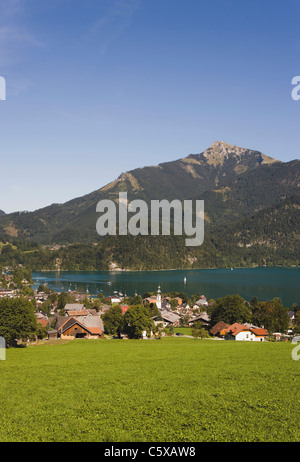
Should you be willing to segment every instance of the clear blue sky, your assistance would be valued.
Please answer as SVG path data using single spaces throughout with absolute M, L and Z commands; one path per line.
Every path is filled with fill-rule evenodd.
M 212 142 L 218 140 L 258 150 L 285 162 L 299 157 L 300 103 L 291 99 L 291 79 L 300 73 L 300 2 L 295 0 L 96 0 L 0 0 L 0 73 L 7 81 L 7 101 L 0 101 L 0 153 L 1 159 L 0 208 L 7 212 L 37 209 L 55 202 L 63 202 L 98 189 L 128 170 L 175 159 L 205 150 Z

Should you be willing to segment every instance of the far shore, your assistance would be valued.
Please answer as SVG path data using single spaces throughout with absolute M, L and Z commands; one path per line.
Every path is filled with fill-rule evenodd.
M 51 269 L 33 270 L 33 272 L 51 272 L 55 273 L 70 272 L 104 272 L 109 273 L 132 272 L 143 272 L 176 271 L 189 271 L 212 270 L 228 270 L 243 269 L 272 268 L 300 269 L 300 266 L 293 265 L 289 266 L 273 265 L 274 266 L 268 265 L 261 266 L 257 265 L 247 267 L 243 266 L 242 267 L 238 266 L 234 267 L 216 267 L 186 268 L 177 268 L 155 269 L 144 269 L 140 270 L 136 269 L 121 269 L 121 268 L 110 270 L 109 269 L 105 270 L 92 270 L 88 269 L 82 270 L 57 270 Z

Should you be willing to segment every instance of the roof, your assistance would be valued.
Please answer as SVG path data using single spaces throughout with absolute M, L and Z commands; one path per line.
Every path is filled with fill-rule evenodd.
M 211 328 L 210 333 L 214 335 L 218 333 L 224 329 L 228 328 L 229 326 L 228 324 L 222 321 L 220 321 Z
M 68 310 L 68 316 L 85 316 L 89 315 L 89 311 L 83 309 L 81 310 Z
M 180 316 L 175 313 L 167 311 L 162 311 L 161 314 L 161 318 L 162 316 L 163 320 L 173 323 L 174 323 L 178 322 L 181 318 Z
M 127 305 L 122 305 L 120 306 L 123 314 L 127 312 L 127 311 L 130 307 Z
M 226 333 L 228 333 L 233 336 L 235 336 L 238 334 L 243 331 L 250 331 L 250 329 L 246 326 L 242 324 L 238 323 L 235 323 L 224 329 Z
M 191 321 L 198 321 L 203 320 L 205 322 L 209 323 L 210 321 L 210 317 L 207 312 L 201 312 L 200 314 L 193 318 L 192 319 Z
M 66 312 L 67 311 L 71 310 L 76 311 L 80 311 L 85 308 L 84 304 L 76 303 L 67 303 L 64 308 Z
M 61 327 L 69 318 L 65 316 L 58 316 L 56 319 L 56 323 L 55 327 L 56 329 L 60 329 Z
M 89 332 L 93 334 L 97 334 L 101 335 L 102 334 L 102 330 L 98 327 L 91 327 L 87 329 L 89 330 Z
M 104 327 L 102 319 L 98 315 L 96 316 L 92 316 L 91 315 L 84 317 L 80 317 L 79 320 L 83 325 L 89 328 L 96 328 L 94 327 L 100 328 L 103 332 L 104 328 Z M 76 319 L 78 319 L 77 317 Z
M 264 336 L 268 335 L 268 331 L 266 329 L 262 328 L 252 328 L 251 331 L 252 332 L 256 335 L 259 336 Z
M 95 326 L 88 326 L 80 320 L 80 322 L 77 318 L 73 317 L 69 317 L 66 321 L 58 330 L 62 333 L 64 332 L 76 324 L 77 324 L 87 331 L 92 334 L 97 334 L 101 335 L 103 331 L 100 326 L 101 325 Z M 90 318 L 94 316 L 90 316 L 89 318 Z

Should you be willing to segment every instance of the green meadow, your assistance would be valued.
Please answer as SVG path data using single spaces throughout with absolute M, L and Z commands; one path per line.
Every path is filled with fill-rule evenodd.
M 299 441 L 300 361 L 292 360 L 291 353 L 294 345 L 287 343 L 258 343 L 191 339 L 182 337 L 172 337 L 159 340 L 77 340 L 64 343 L 52 343 L 7 350 L 6 361 L 0 361 L 1 386 L 0 391 L 1 422 L 0 431 L 0 441 L 85 442 L 198 442 Z

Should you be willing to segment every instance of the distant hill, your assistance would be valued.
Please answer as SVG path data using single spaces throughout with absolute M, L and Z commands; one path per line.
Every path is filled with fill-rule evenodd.
M 224 142 L 215 142 L 206 151 L 154 166 L 140 168 L 121 174 L 115 181 L 96 191 L 62 204 L 55 204 L 33 212 L 8 214 L 0 217 L 0 233 L 8 240 L 23 241 L 34 241 L 41 245 L 94 244 L 96 268 L 108 268 L 112 263 L 121 267 L 141 269 L 217 266 L 244 264 L 278 263 L 284 256 L 289 264 L 297 264 L 300 255 L 291 251 L 298 249 L 299 236 L 295 227 L 298 223 L 299 211 L 300 160 L 284 163 L 257 151 L 230 145 Z M 205 199 L 205 242 L 200 248 L 186 248 L 182 237 L 109 236 L 103 240 L 96 234 L 96 205 L 100 199 L 107 198 L 117 200 L 119 191 L 127 191 L 129 200 L 136 198 L 143 199 L 149 203 L 152 199 Z M 63 260 L 72 265 L 64 250 Z
M 0 216 L 6 215 L 5 214 L 5 212 L 1 210 L 0 211 Z

